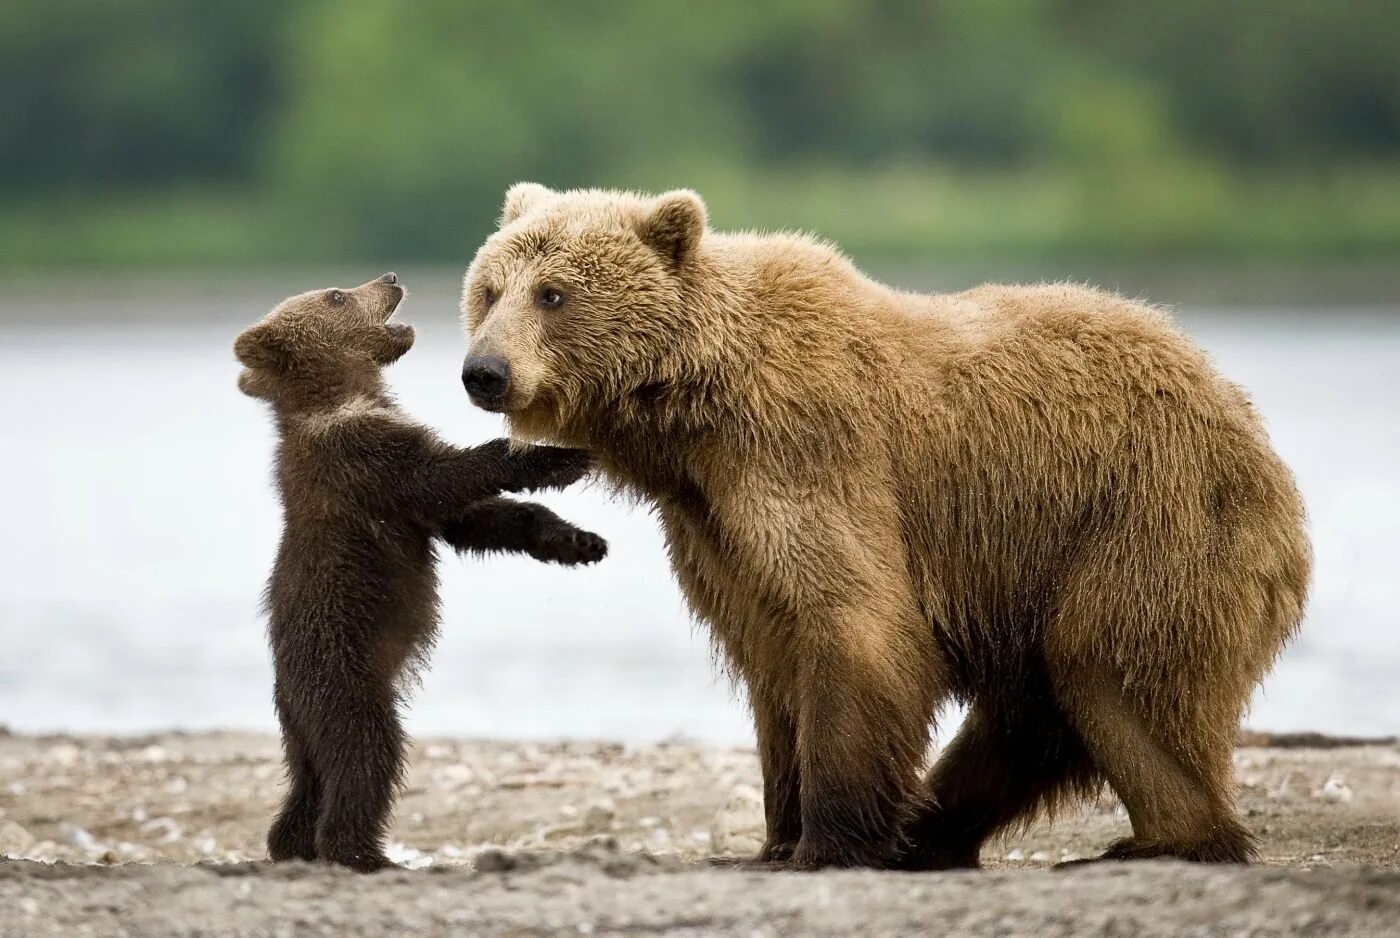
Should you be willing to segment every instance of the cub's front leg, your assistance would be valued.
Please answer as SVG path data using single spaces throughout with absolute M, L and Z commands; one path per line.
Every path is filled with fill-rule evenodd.
M 539 445 L 522 445 L 500 438 L 470 449 L 450 448 L 445 457 L 438 461 L 433 474 L 435 482 L 460 481 L 464 487 L 480 491 L 484 485 L 494 489 L 477 498 L 504 492 L 516 492 L 567 487 L 580 479 L 593 468 L 593 457 L 587 450 Z
M 593 466 L 591 454 L 584 450 L 542 446 L 517 446 L 502 438 L 466 450 L 422 437 L 404 439 L 400 448 L 384 455 L 386 476 L 393 479 L 367 495 L 393 511 L 415 517 L 437 530 L 446 519 L 470 513 L 481 501 L 509 492 L 566 487 L 584 476 Z
M 595 563 L 607 555 L 607 542 L 596 534 L 576 527 L 544 506 L 530 502 L 519 502 L 504 498 L 490 498 L 482 501 L 444 523 L 441 532 L 443 539 L 457 551 L 484 554 L 495 552 L 524 553 L 540 561 L 572 565 Z

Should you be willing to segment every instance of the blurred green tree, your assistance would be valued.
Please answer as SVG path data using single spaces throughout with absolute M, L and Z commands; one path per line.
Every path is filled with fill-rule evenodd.
M 526 177 L 557 185 L 698 186 L 730 224 L 806 224 L 870 250 L 1390 250 L 1400 243 L 1400 58 L 1393 50 L 1400 8 L 1393 0 L 1241 0 L 1237 2 L 1066 0 L 712 0 L 704 5 L 631 0 L 485 2 L 481 0 L 201 0 L 15 0 L 0 9 L 0 254 L 9 264 L 80 259 L 348 258 L 375 255 L 460 259 L 489 228 L 504 187 Z

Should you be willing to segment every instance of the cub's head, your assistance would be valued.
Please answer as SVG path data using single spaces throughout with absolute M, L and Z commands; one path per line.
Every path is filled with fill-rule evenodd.
M 373 392 L 382 387 L 380 368 L 397 360 L 411 348 L 415 337 L 411 326 L 389 320 L 406 293 L 395 274 L 389 273 L 356 288 L 331 288 L 299 294 L 282 302 L 265 318 L 242 333 L 235 342 L 235 354 L 244 367 L 237 382 L 244 393 L 282 405 L 297 406 L 334 401 L 348 395 Z
M 698 195 L 682 189 L 655 197 L 603 190 L 553 191 L 537 184 L 521 183 L 508 190 L 497 231 L 483 244 L 466 273 L 462 303 L 470 344 L 462 375 L 467 392 L 478 406 L 508 415 L 514 431 L 530 437 L 553 437 L 589 406 L 610 406 L 636 392 L 676 381 L 683 362 L 698 360 L 693 311 L 686 310 L 687 287 L 697 275 L 700 244 L 706 230 L 706 210 Z

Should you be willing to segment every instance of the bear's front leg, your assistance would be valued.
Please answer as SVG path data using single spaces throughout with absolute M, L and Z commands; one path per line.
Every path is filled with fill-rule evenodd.
M 457 551 L 484 554 L 499 552 L 523 553 L 541 561 L 568 565 L 591 564 L 603 559 L 607 553 L 607 542 L 600 536 L 574 526 L 543 505 L 497 497 L 483 500 L 445 522 L 441 529 L 441 537 Z
M 471 511 L 482 502 L 506 492 L 566 487 L 586 475 L 594 465 L 592 455 L 585 450 L 543 446 L 519 446 L 500 438 L 465 450 L 434 441 L 429 446 L 405 433 L 397 442 L 399 448 L 392 453 L 398 464 L 391 485 L 385 485 L 370 495 L 385 509 L 415 517 L 437 530 L 445 520 Z M 374 458 L 383 459 L 383 454 L 372 454 Z
M 797 728 L 802 834 L 790 860 L 796 868 L 892 866 L 902 848 L 902 834 L 923 801 L 920 779 L 935 704 L 935 673 L 927 652 L 891 626 L 899 620 L 882 618 L 876 610 L 861 613 L 847 609 L 825 624 L 812 624 L 801 657 L 800 701 Z
M 682 573 L 682 582 L 708 583 L 721 594 L 708 604 L 717 635 L 744 678 L 754 710 L 770 830 L 764 858 L 784 858 L 797 868 L 891 865 L 899 854 L 905 827 L 923 801 L 921 774 L 935 705 L 947 684 L 936 645 L 910 585 L 895 501 L 879 488 L 834 482 L 828 469 L 822 487 L 794 484 L 780 471 L 757 472 L 714 490 L 707 527 L 696 528 L 706 547 L 689 551 L 705 569 Z M 764 628 L 756 628 L 737 610 L 761 609 Z M 678 516 L 670 522 L 675 536 L 686 536 Z M 839 498 L 822 498 L 822 488 L 841 494 Z
M 790 861 L 802 836 L 802 820 L 800 798 L 800 777 L 798 773 L 796 727 L 793 717 L 776 694 L 765 689 L 761 691 L 751 691 L 751 704 L 754 714 L 757 744 L 763 780 L 766 833 L 765 842 L 756 860 L 762 863 Z

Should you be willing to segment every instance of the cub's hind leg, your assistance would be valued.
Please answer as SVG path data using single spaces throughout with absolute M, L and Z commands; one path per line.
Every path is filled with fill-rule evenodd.
M 1102 780 L 1077 739 L 1047 697 L 1025 702 L 1013 709 L 979 701 L 970 710 L 957 735 L 941 755 L 928 775 L 929 800 L 908 830 L 909 847 L 897 865 L 902 869 L 929 870 L 979 867 L 982 844 L 998 834 L 1030 823 L 1042 811 L 1053 811 L 1063 800 L 1095 794 Z
M 268 834 L 267 845 L 269 856 L 273 861 L 298 860 L 312 861 L 316 859 L 315 833 L 320 804 L 320 786 L 315 769 L 297 727 L 293 725 L 290 714 L 279 692 L 278 710 L 283 732 L 283 745 L 289 788 Z
M 315 836 L 317 858 L 367 872 L 392 865 L 383 854 L 382 846 L 391 815 L 393 800 L 403 779 L 405 738 L 397 709 L 397 696 L 390 684 L 367 675 L 367 680 L 350 681 L 328 689 L 323 696 L 323 719 L 316 737 L 314 759 L 322 785 L 322 795 Z

